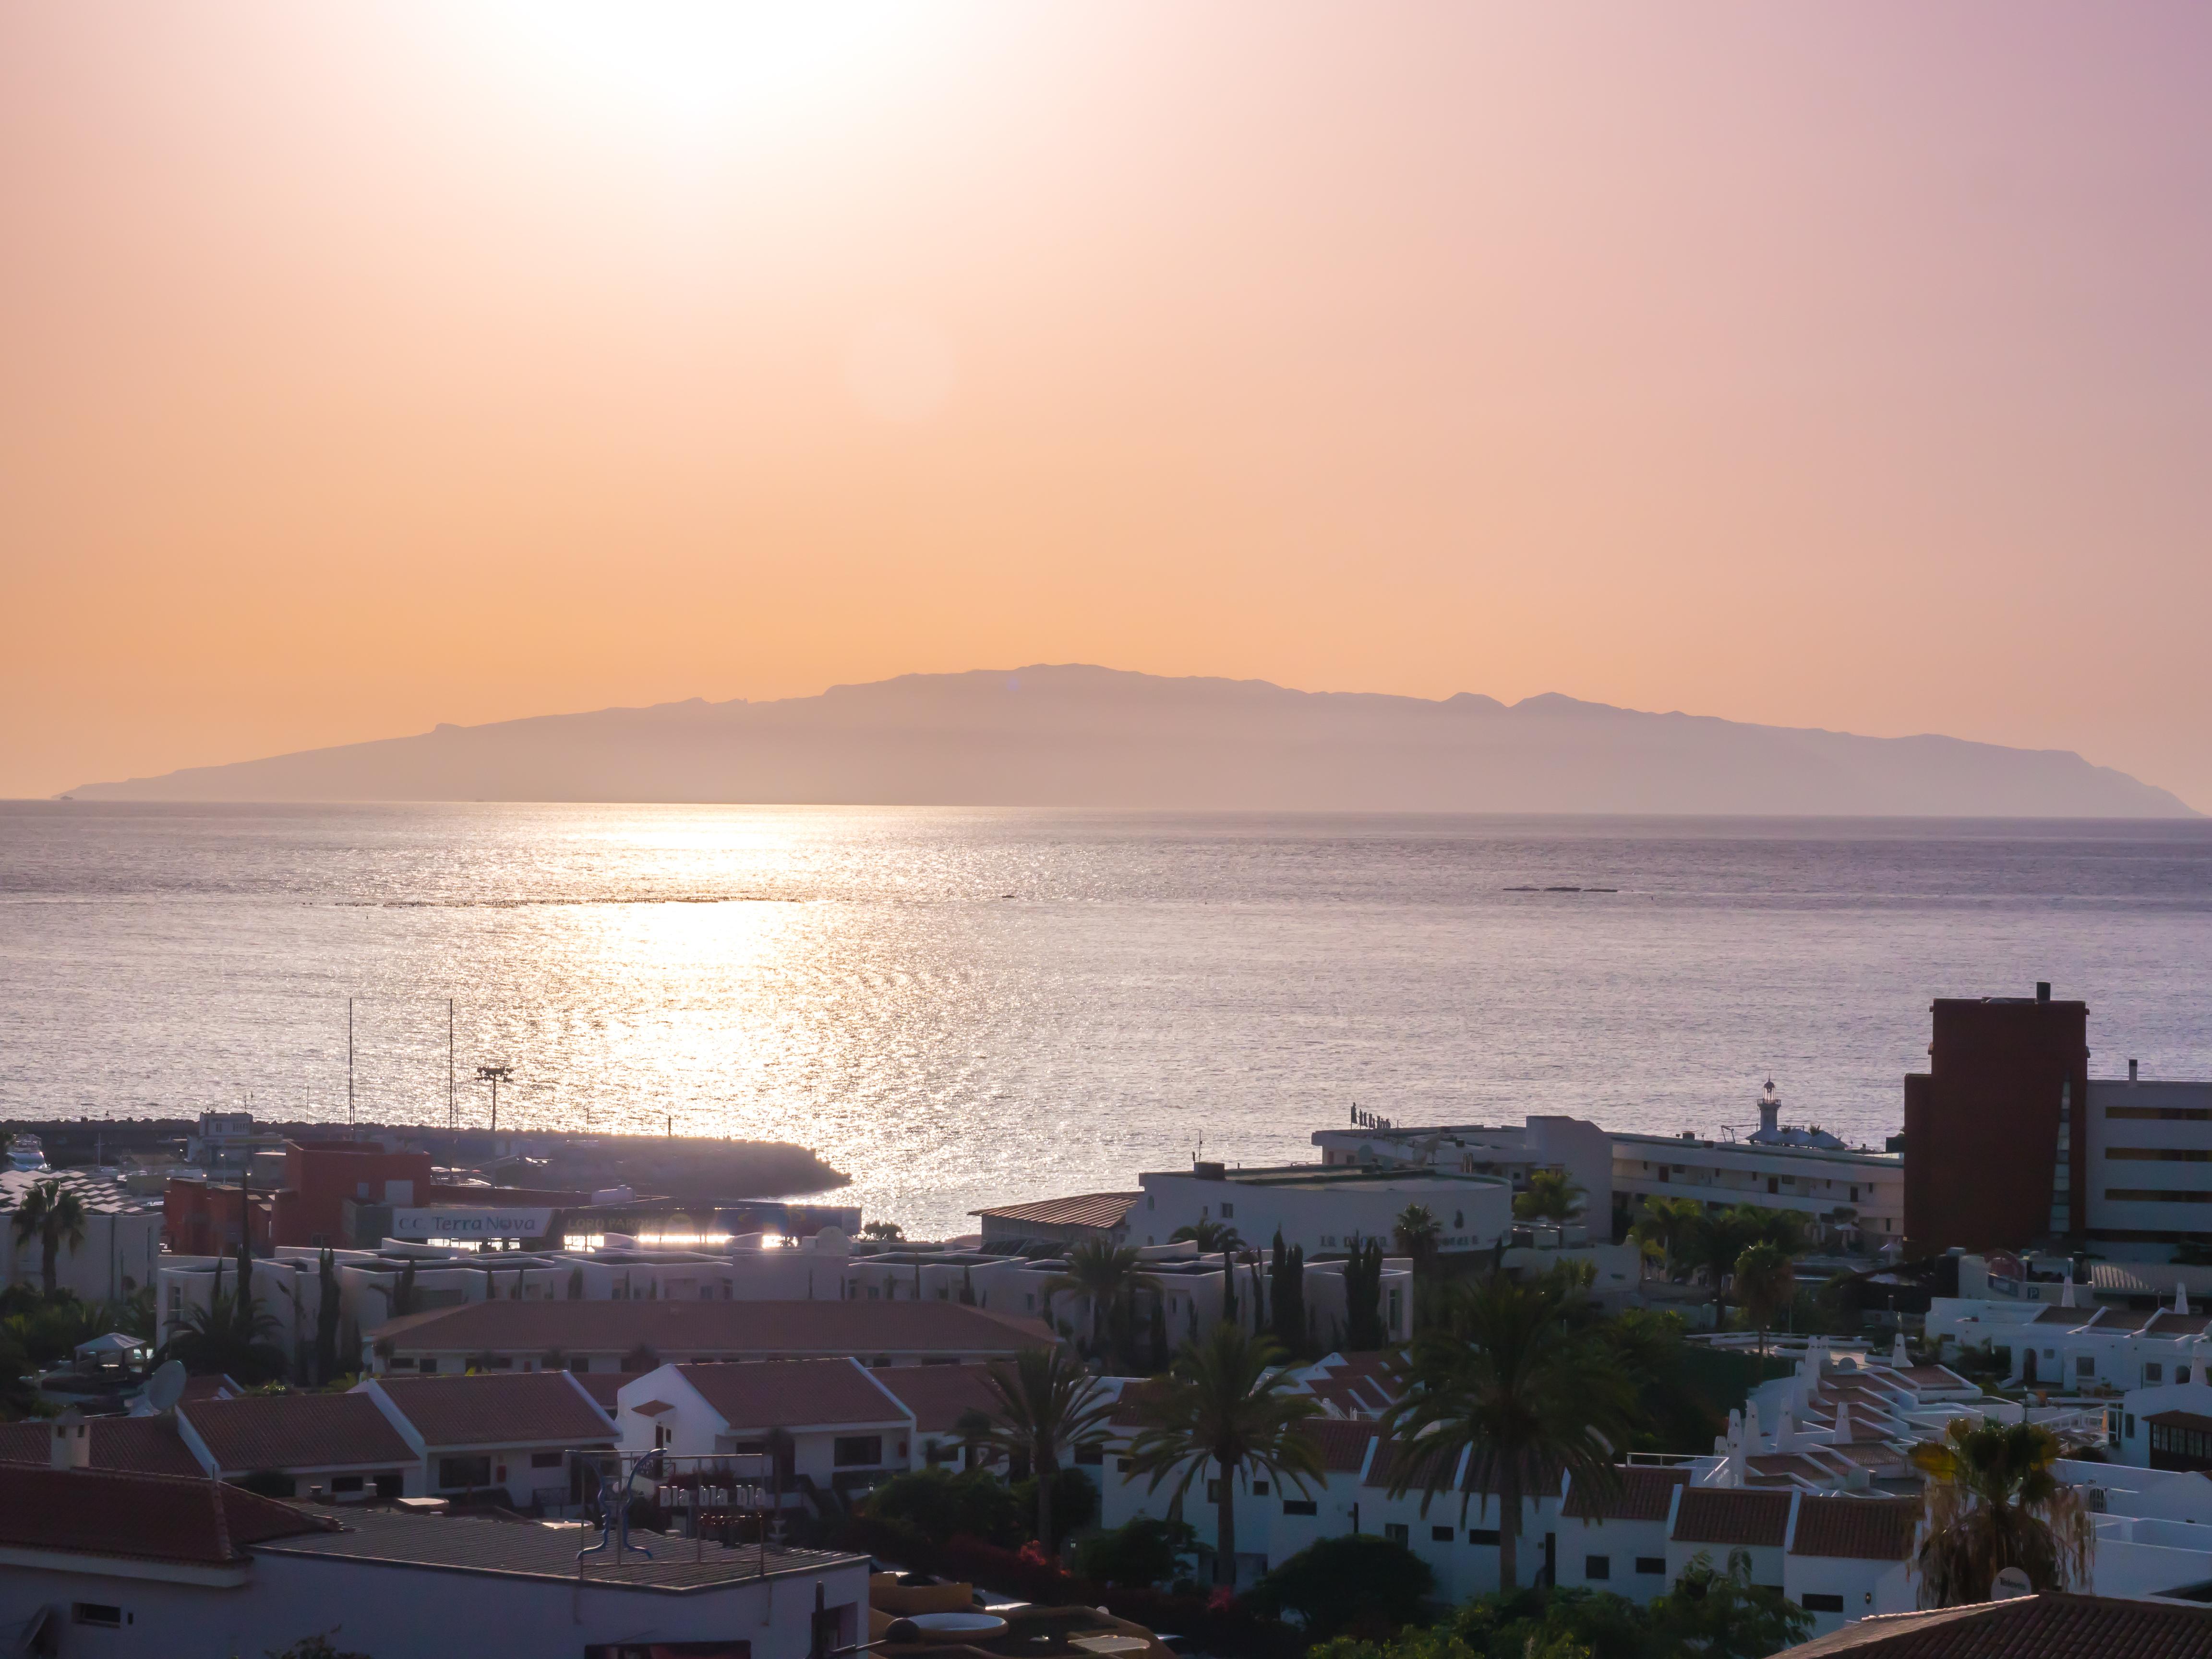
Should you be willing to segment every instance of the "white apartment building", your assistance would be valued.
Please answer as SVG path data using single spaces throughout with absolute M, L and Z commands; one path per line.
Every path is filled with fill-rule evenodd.
M 1613 1138 L 1595 1124 L 1566 1115 L 1531 1114 L 1522 1126 L 1461 1126 L 1403 1129 L 1360 1124 L 1357 1113 L 1349 1127 L 1316 1131 L 1311 1137 L 1326 1165 L 1358 1167 L 1407 1166 L 1505 1178 L 1515 1194 L 1527 1190 L 1530 1173 L 1540 1170 L 1563 1170 L 1583 1192 L 1583 1213 L 1601 1223 L 1613 1212 Z
M 12 1223 L 31 1188 L 49 1182 L 76 1195 L 85 1209 L 85 1237 L 80 1244 L 60 1241 L 57 1254 L 57 1285 L 88 1301 L 122 1301 L 155 1282 L 162 1260 L 160 1243 L 163 1215 L 161 1200 L 131 1192 L 123 1182 L 88 1170 L 0 1170 L 0 1284 L 43 1284 L 44 1249 L 38 1237 L 18 1237 Z
M 313 1635 L 329 1635 L 337 1649 L 377 1653 L 559 1654 L 610 1659 L 646 1651 L 794 1659 L 864 1639 L 867 1560 L 846 1554 L 698 1543 L 679 1550 L 578 1557 L 600 1540 L 587 1529 L 374 1510 L 298 1507 L 204 1479 L 0 1464 L 0 1620 L 25 1653 L 201 1659 L 282 1651 Z
M 2141 1081 L 2132 1060 L 2127 1080 L 2091 1079 L 2087 1090 L 2087 1164 L 2080 1185 L 2086 1196 L 2084 1214 L 2087 1232 L 2099 1255 L 2161 1261 L 2176 1243 L 2212 1242 L 2212 1082 Z
M 1308 1257 L 1351 1251 L 1375 1240 L 1393 1249 L 1397 1217 L 1411 1205 L 1425 1206 L 1441 1228 L 1440 1248 L 1449 1252 L 1490 1249 L 1510 1232 L 1512 1188 L 1507 1179 L 1425 1166 L 1410 1168 L 1304 1164 L 1233 1170 L 1219 1163 L 1199 1162 L 1188 1171 L 1143 1172 L 1138 1178 L 1145 1197 L 1128 1213 L 1129 1242 L 1150 1246 L 1167 1244 L 1177 1230 L 1210 1221 L 1234 1227 L 1247 1246 L 1267 1249 L 1276 1236 L 1303 1248 Z

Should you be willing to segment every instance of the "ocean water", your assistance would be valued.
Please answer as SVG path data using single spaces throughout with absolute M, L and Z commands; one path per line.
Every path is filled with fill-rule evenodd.
M 460 1068 L 508 1064 L 501 1119 L 522 1126 L 735 1135 L 803 1142 L 854 1177 L 851 1197 L 919 1234 L 964 1231 L 976 1206 L 1130 1185 L 1134 1173 L 1204 1155 L 1245 1164 L 1297 1158 L 1355 1103 L 1405 1122 L 1517 1120 L 1546 1110 L 1658 1133 L 1745 1123 L 1770 1073 L 1797 1119 L 1875 1145 L 1901 1121 L 1900 1074 L 1923 1063 L 1932 996 L 2028 994 L 2039 978 L 2090 1003 L 2094 1073 L 2212 1074 L 2212 824 L 1218 816 L 1001 811 L 467 805 L 251 807 L 0 805 L 0 1115 L 129 1116 L 239 1103 L 282 1117 L 344 1118 L 348 998 L 355 999 L 356 1098 L 365 1120 L 443 1122 L 449 997 Z M 463 1085 L 464 1121 L 485 1121 L 483 1091 Z M 1509 892 L 1562 884 L 1616 892 Z

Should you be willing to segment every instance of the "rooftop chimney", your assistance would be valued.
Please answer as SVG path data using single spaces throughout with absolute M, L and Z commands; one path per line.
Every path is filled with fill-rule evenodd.
M 88 1468 L 91 1462 L 88 1423 L 72 1413 L 53 1420 L 50 1452 L 50 1467 L 63 1470 Z
M 2138 1060 L 2131 1057 L 2128 1061 L 2128 1081 L 2131 1085 L 2138 1081 Z
M 2041 1004 L 2048 1004 L 2051 999 L 2051 987 L 2049 981 L 2037 981 L 2036 986 L 2036 1000 Z

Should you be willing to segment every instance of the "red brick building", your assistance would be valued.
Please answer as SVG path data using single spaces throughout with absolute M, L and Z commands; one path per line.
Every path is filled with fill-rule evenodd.
M 165 1246 L 173 1254 L 202 1256 L 234 1254 L 241 1238 L 242 1213 L 248 1215 L 254 1250 L 265 1255 L 270 1247 L 273 1204 L 268 1194 L 254 1193 L 249 1212 L 245 1192 L 239 1186 L 171 1179 L 165 1190 L 162 1237 Z
M 1908 1253 L 1919 1255 L 1952 1248 L 2016 1249 L 2048 1238 L 2079 1243 L 2086 1226 L 2084 1174 L 2088 1166 L 2087 1005 L 2079 1001 L 2052 1001 L 2048 984 L 2039 984 L 2036 997 L 1935 1000 L 1929 1070 L 1905 1078 L 1905 1227 Z

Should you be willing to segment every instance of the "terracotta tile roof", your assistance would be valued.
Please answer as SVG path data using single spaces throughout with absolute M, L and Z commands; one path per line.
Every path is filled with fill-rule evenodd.
M 914 1413 L 917 1431 L 928 1435 L 952 1432 L 961 1414 L 973 1408 L 989 1412 L 994 1398 L 984 1381 L 991 1367 L 981 1364 L 893 1366 L 872 1372 L 875 1380 Z
M 1750 1480 L 1755 1484 L 1790 1485 L 1790 1476 L 1797 1475 L 1815 1482 L 1826 1482 L 1835 1480 L 1837 1471 L 1808 1455 L 1798 1454 L 1770 1455 L 1753 1455 L 1747 1460 Z
M 1088 1227 L 1107 1231 L 1124 1224 L 1128 1210 L 1144 1195 L 1142 1192 L 1081 1194 L 1021 1205 L 981 1209 L 968 1212 L 982 1218 L 1053 1226 Z
M 189 1377 L 179 1400 L 185 1401 L 238 1395 L 243 1392 L 242 1386 L 226 1375 Z
M 368 1334 L 372 1340 L 391 1340 L 399 1353 L 466 1356 L 484 1352 L 532 1356 L 551 1352 L 625 1355 L 642 1343 L 666 1361 L 711 1358 L 825 1357 L 894 1353 L 1010 1355 L 1048 1340 L 1036 1319 L 1015 1320 L 955 1303 L 860 1301 L 708 1302 L 611 1300 L 523 1302 L 478 1301 L 388 1322 Z
M 180 1404 L 179 1413 L 202 1440 L 225 1474 L 325 1468 L 392 1468 L 416 1462 L 416 1455 L 371 1397 L 364 1393 L 257 1395 Z
M 430 1448 L 605 1445 L 616 1437 L 614 1427 L 566 1371 L 545 1371 L 446 1377 L 383 1377 L 362 1385 L 362 1391 L 378 1388 Z
M 1689 1471 L 1685 1468 L 1631 1466 L 1616 1470 L 1619 1484 L 1613 1491 L 1600 1496 L 1583 1480 L 1571 1481 L 1562 1511 L 1565 1517 L 1586 1520 L 1662 1521 L 1668 1517 L 1674 1491 L 1687 1485 Z
M 2142 1334 L 2156 1338 L 2176 1338 L 2193 1336 L 2203 1334 L 2212 1322 L 2212 1316 L 2200 1314 L 2178 1315 L 2167 1310 L 2160 1312 L 2144 1328 Z
M 1142 1427 L 1142 1413 L 1146 1401 L 1159 1398 L 1166 1390 L 1164 1379 L 1150 1378 L 1123 1388 L 1108 1421 L 1109 1429 L 1127 1432 L 1134 1432 Z
M 241 1560 L 246 1547 L 270 1539 L 330 1529 L 332 1525 L 289 1506 L 211 1480 L 85 1470 L 64 1470 L 0 1464 L 0 1546 L 209 1565 Z
M 1923 1613 L 1869 1616 L 1827 1636 L 1783 1650 L 1789 1659 L 1823 1659 L 1828 1655 L 1849 1654 L 1871 1659 L 2212 1659 L 2212 1609 L 2091 1595 L 2049 1594 Z
M 1408 1492 L 1427 1491 L 1432 1480 L 1439 1490 L 1448 1490 L 1457 1468 L 1461 1453 L 1456 1448 L 1446 1453 L 1423 1455 L 1410 1469 L 1401 1472 L 1398 1466 L 1403 1441 L 1395 1437 L 1384 1437 L 1370 1463 L 1363 1485 L 1365 1488 L 1388 1490 L 1394 1488 L 1402 1479 Z
M 2094 1310 L 2081 1308 L 2066 1308 L 2053 1306 L 2045 1308 L 2031 1323 L 2039 1325 L 2063 1324 L 2070 1328 L 2081 1326 L 2088 1322 L 2093 1315 Z
M 2145 1423 L 2166 1427 L 2176 1427 L 2202 1431 L 2212 1430 L 2212 1418 L 2198 1413 L 2174 1410 L 2146 1415 Z
M 851 1358 L 682 1365 L 674 1369 L 733 1430 L 817 1427 L 836 1425 L 899 1423 L 906 1417 L 901 1404 L 873 1382 L 867 1370 Z
M 1800 1500 L 1797 1522 L 1789 1548 L 1792 1555 L 1896 1561 L 1906 1559 L 1911 1553 L 1921 1511 L 1919 1502 L 1910 1498 L 1875 1498 L 1844 1496 L 1808 1495 Z
M 1785 1541 L 1791 1495 L 1788 1492 L 1693 1486 L 1683 1492 L 1670 1537 L 1672 1541 L 1722 1547 L 1780 1547 Z
M 619 1389 L 637 1378 L 641 1372 L 592 1372 L 589 1373 L 570 1373 L 574 1380 L 599 1407 L 611 1417 L 616 1408 Z
M 1370 1444 L 1381 1437 L 1379 1429 L 1370 1422 L 1316 1418 L 1301 1425 L 1304 1432 L 1319 1445 L 1323 1469 L 1329 1474 L 1357 1474 L 1362 1469 Z
M 204 1480 L 204 1471 L 178 1435 L 173 1424 L 161 1418 L 104 1418 L 89 1419 L 88 1428 L 93 1469 L 110 1472 L 173 1475 Z M 51 1458 L 52 1425 L 44 1420 L 0 1425 L 0 1463 L 47 1466 Z

